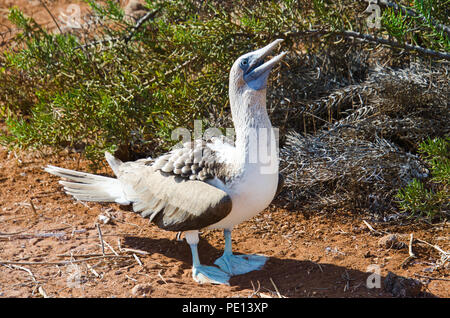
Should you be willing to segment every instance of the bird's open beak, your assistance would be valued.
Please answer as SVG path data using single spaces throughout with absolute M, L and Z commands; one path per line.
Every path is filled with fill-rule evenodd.
M 283 52 L 277 55 L 266 62 L 263 60 L 273 51 L 274 51 L 278 44 L 282 42 L 282 39 L 278 39 L 264 47 L 252 53 L 249 67 L 244 77 L 249 86 L 257 90 L 265 88 L 267 82 L 267 78 L 272 68 L 281 61 L 281 60 L 287 52 Z

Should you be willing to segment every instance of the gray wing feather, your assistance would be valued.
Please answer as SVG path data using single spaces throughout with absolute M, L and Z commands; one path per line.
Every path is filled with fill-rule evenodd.
M 223 181 L 227 178 L 225 164 L 218 159 L 216 152 L 209 147 L 210 143 L 203 140 L 196 140 L 196 141 L 185 143 L 182 148 L 172 150 L 172 151 L 167 154 L 163 155 L 156 159 L 152 166 L 156 170 L 175 175 L 187 179 L 204 181 L 216 177 Z M 224 143 L 230 143 L 226 140 L 223 140 Z
M 105 157 L 116 175 L 117 179 L 51 166 L 46 166 L 45 171 L 64 178 L 70 181 L 60 181 L 67 193 L 82 201 L 115 202 L 122 204 L 133 203 L 133 209 L 144 217 L 147 217 L 163 229 L 177 231 L 197 230 L 218 222 L 229 214 L 232 208 L 231 198 L 223 191 L 205 182 L 197 180 L 191 180 L 193 176 L 199 179 L 195 174 L 186 174 L 182 172 L 196 171 L 196 167 L 189 166 L 190 170 L 186 168 L 193 157 L 193 151 L 185 149 L 178 153 L 170 153 L 159 158 L 154 162 L 150 159 L 145 159 L 124 163 L 110 154 L 105 152 Z M 174 173 L 173 166 L 178 161 L 184 164 L 179 175 Z M 202 170 L 199 174 L 206 177 L 207 172 Z M 166 167 L 167 172 L 161 171 L 161 167 Z
M 124 190 L 127 199 L 133 202 L 133 210 L 140 213 L 142 217 L 147 217 L 163 229 L 174 231 L 184 231 L 204 228 L 221 220 L 229 214 L 232 207 L 231 198 L 222 190 L 198 180 L 191 180 L 157 170 L 153 166 L 149 166 L 135 162 L 128 162 L 121 165 L 118 169 L 118 179 L 125 185 Z

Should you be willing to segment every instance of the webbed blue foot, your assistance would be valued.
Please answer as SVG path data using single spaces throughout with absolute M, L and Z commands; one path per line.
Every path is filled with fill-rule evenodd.
M 198 265 L 192 268 L 192 275 L 194 280 L 199 283 L 204 284 L 202 283 L 223 284 L 229 284 L 230 275 L 226 273 L 220 269 L 213 266 Z
M 232 250 L 231 230 L 224 230 L 225 244 L 224 254 L 219 258 L 214 263 L 221 268 L 225 272 L 231 275 L 239 275 L 247 273 L 252 271 L 261 269 L 264 265 L 267 260 L 266 256 L 251 254 L 253 255 L 233 255 Z
M 225 284 L 230 284 L 228 283 L 230 275 L 218 268 L 213 266 L 209 266 L 201 265 L 198 254 L 197 245 L 196 240 L 193 241 L 195 242 L 190 244 L 193 261 L 192 274 L 193 279 L 199 283 Z M 194 235 L 198 235 L 195 232 Z
M 260 255 L 253 254 L 251 255 L 241 255 L 225 254 L 216 260 L 214 264 L 215 264 L 221 268 L 221 270 L 231 275 L 239 275 L 247 273 L 252 271 L 261 269 L 267 261 L 267 257 Z

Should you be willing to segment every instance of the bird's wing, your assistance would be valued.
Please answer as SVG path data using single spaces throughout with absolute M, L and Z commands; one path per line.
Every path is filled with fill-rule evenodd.
M 174 231 L 184 231 L 204 228 L 219 221 L 228 215 L 232 208 L 232 202 L 227 193 L 205 182 L 197 180 L 190 180 L 169 172 L 161 171 L 142 162 L 125 162 L 116 168 L 118 178 L 122 184 L 126 198 L 133 203 L 133 209 L 144 217 L 148 217 L 162 229 Z
M 207 141 L 201 140 L 185 143 L 182 148 L 175 149 L 164 155 L 156 159 L 152 165 L 155 170 L 159 170 L 165 173 L 174 175 L 191 180 L 197 180 L 204 181 L 213 178 L 217 178 L 225 182 L 227 178 L 232 177 L 226 174 L 231 169 L 227 169 L 228 165 L 224 155 L 228 155 L 234 151 L 234 148 L 227 139 L 213 138 L 213 140 Z

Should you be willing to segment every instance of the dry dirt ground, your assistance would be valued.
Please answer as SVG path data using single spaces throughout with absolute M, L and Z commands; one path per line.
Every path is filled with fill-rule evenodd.
M 449 297 L 450 278 L 446 266 L 436 268 L 441 256 L 437 249 L 415 240 L 412 247 L 415 258 L 400 266 L 409 255 L 408 248 L 410 235 L 448 251 L 449 245 L 449 225 L 445 223 L 431 225 L 420 223 L 400 226 L 393 223 L 377 223 L 368 216 L 342 211 L 324 213 L 319 211 L 292 211 L 271 207 L 258 216 L 240 225 L 233 232 L 234 248 L 237 253 L 256 253 L 268 256 L 269 260 L 262 270 L 234 277 L 230 281 L 230 286 L 200 285 L 193 281 L 191 275 L 191 255 L 187 242 L 176 240 L 176 233 L 162 231 L 128 209 L 115 204 L 81 203 L 63 193 L 57 179 L 43 171 L 42 167 L 49 164 L 86 171 L 87 163 L 78 154 L 63 152 L 58 155 L 46 155 L 35 152 L 16 153 L 1 147 L 0 152 L 0 265 L 0 297 L 124 297 L 327 297 L 391 297 L 400 295 L 423 297 Z M 211 264 L 223 252 L 224 241 L 221 231 L 208 231 L 202 234 L 199 249 L 202 263 Z M 408 278 L 418 279 L 423 285 L 398 288 L 394 291 L 386 285 L 385 279 L 389 272 Z M 367 288 L 370 266 L 378 266 L 382 278 L 380 288 Z M 399 241 L 391 246 L 385 243 L 386 233 L 396 233 Z M 102 249 L 97 224 L 101 229 L 105 259 Z M 100 219 L 100 215 L 111 218 L 106 224 Z M 102 173 L 111 174 L 110 170 L 105 168 Z M 375 230 L 369 229 L 364 220 Z
M 401 296 L 424 297 L 450 297 L 450 278 L 447 263 L 438 267 L 442 255 L 436 248 L 426 244 L 436 245 L 446 251 L 450 248 L 449 224 L 445 223 L 430 225 L 423 221 L 402 225 L 392 223 L 377 223 L 368 215 L 347 211 L 322 212 L 318 211 L 291 211 L 271 206 L 258 216 L 238 226 L 233 232 L 234 250 L 238 253 L 256 253 L 268 256 L 269 260 L 262 270 L 230 278 L 230 286 L 197 284 L 191 278 L 191 255 L 187 242 L 176 239 L 176 233 L 162 231 L 126 208 L 113 204 L 81 203 L 63 193 L 57 179 L 41 170 L 47 164 L 87 171 L 87 163 L 75 153 L 63 152 L 53 155 L 36 152 L 15 152 L 0 146 L 0 297 L 397 297 Z M 222 254 L 224 243 L 221 231 L 207 231 L 202 234 L 199 249 L 201 261 L 210 265 Z M 38 22 L 51 27 L 51 22 L 42 7 L 26 5 L 33 1 L 7 1 L 0 1 L 1 14 L 0 23 L 5 23 L 4 9 L 14 3 L 39 19 Z M 377 284 L 376 276 L 371 276 L 377 268 L 381 276 L 379 288 L 368 288 L 367 281 Z M 48 5 L 51 11 L 72 2 L 68 1 L 54 1 Z M 411 247 L 415 257 L 405 261 L 409 255 L 408 249 L 411 233 L 414 239 Z M 398 241 L 391 245 L 386 240 L 386 234 L 396 234 Z M 111 171 L 106 167 L 102 172 L 111 175 Z M 393 277 L 390 272 L 405 278 Z M 99 235 L 100 228 L 103 246 Z

